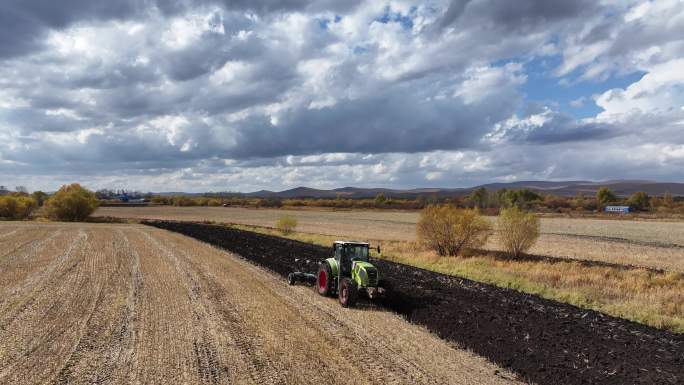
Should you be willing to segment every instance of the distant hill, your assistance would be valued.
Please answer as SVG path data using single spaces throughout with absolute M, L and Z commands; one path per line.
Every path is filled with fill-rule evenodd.
M 242 194 L 241 195 L 251 197 L 311 198 L 371 198 L 381 193 L 390 198 L 414 198 L 420 195 L 440 197 L 469 194 L 472 190 L 483 187 L 490 191 L 496 191 L 500 189 L 529 189 L 543 193 L 564 196 L 574 196 L 580 193 L 593 196 L 600 187 L 606 186 L 619 196 L 628 196 L 635 192 L 642 191 L 654 196 L 661 195 L 668 191 L 674 196 L 684 196 L 684 183 L 675 183 L 644 181 L 615 180 L 599 182 L 583 181 L 522 181 L 506 183 L 494 183 L 466 188 L 429 188 L 407 189 L 368 188 L 346 187 L 328 190 L 305 187 L 299 187 L 277 192 L 265 190 Z

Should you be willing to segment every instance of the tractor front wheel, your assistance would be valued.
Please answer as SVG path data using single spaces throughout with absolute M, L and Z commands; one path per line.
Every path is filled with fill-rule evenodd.
M 333 277 L 332 270 L 330 266 L 327 262 L 324 262 L 319 265 L 317 276 L 316 287 L 319 294 L 323 296 L 328 296 L 332 294 Z
M 338 295 L 340 304 L 344 307 L 353 307 L 356 303 L 358 296 L 358 288 L 356 282 L 349 278 L 350 277 L 346 277 L 340 280 L 340 286 L 338 290 Z

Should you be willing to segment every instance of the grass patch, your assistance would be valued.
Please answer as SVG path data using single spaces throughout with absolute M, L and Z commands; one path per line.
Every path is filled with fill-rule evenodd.
M 437 272 L 461 277 L 523 292 L 566 303 L 659 328 L 684 334 L 684 274 L 677 272 L 661 273 L 646 269 L 587 265 L 577 261 L 534 261 L 498 258 L 490 255 L 473 255 L 469 257 L 439 257 L 433 252 L 425 250 L 413 242 L 401 241 L 377 241 L 382 244 L 383 254 L 377 257 Z M 339 237 L 317 234 L 294 232 L 284 237 L 291 239 L 329 247 Z M 241 225 L 231 225 L 236 228 L 277 236 L 284 236 L 275 229 L 265 227 Z

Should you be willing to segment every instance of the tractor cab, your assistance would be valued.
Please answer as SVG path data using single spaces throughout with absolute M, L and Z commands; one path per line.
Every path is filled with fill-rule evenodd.
M 333 245 L 334 258 L 339 268 L 339 276 L 346 277 L 351 277 L 353 262 L 357 261 L 364 262 L 369 262 L 369 243 L 364 243 L 341 241 L 336 241 Z

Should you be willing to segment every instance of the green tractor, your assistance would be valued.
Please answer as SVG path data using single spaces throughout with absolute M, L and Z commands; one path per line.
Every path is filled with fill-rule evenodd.
M 330 296 L 337 294 L 340 304 L 344 307 L 354 306 L 360 293 L 366 294 L 371 300 L 384 295 L 385 291 L 378 269 L 369 262 L 369 244 L 361 242 L 335 241 L 333 245 L 333 257 L 326 259 L 320 263 L 316 277 L 316 288 L 319 294 L 325 296 Z M 379 245 L 376 252 L 380 253 Z

